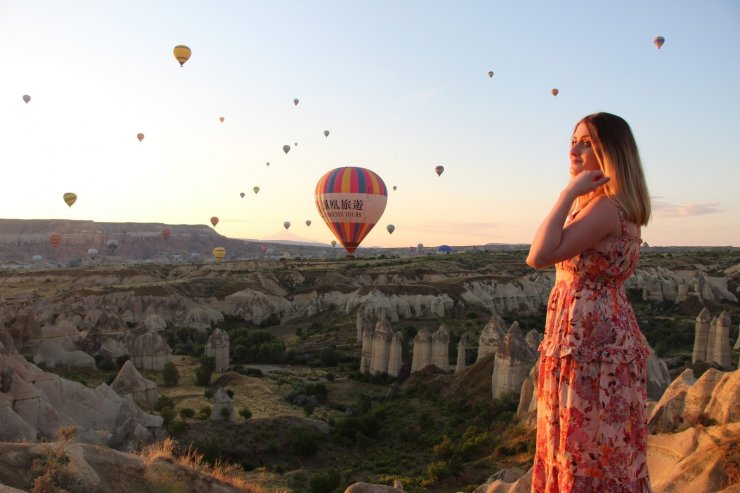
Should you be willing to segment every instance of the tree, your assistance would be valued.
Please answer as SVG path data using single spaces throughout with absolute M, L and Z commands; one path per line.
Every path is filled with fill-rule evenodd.
M 204 387 L 210 385 L 212 374 L 215 369 L 215 358 L 211 356 L 207 356 L 203 355 L 200 360 L 200 366 L 195 370 L 196 382 L 197 384 Z
M 179 381 L 179 372 L 173 362 L 167 361 L 164 366 L 163 373 L 164 385 L 168 387 L 176 386 Z

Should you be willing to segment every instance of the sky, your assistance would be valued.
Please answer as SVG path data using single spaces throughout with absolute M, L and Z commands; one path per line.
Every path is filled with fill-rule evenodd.
M 314 205 L 314 187 L 323 173 L 341 166 L 362 166 L 379 174 L 389 188 L 386 210 L 362 245 L 385 247 L 528 243 L 569 178 L 569 142 L 575 123 L 586 114 L 605 110 L 627 119 L 637 140 L 653 205 L 653 218 L 641 235 L 650 245 L 740 245 L 740 56 L 740 4 L 737 0 L 581 2 L 572 1 L 304 0 L 216 1 L 0 0 L 0 218 L 208 224 L 212 215 L 220 218 L 216 231 L 231 238 L 296 239 L 328 243 L 334 238 Z M 192 57 L 181 68 L 171 50 L 180 43 L 192 48 Z M 64 192 L 75 192 L 79 198 L 71 209 L 61 200 Z M 652 42 L 658 34 L 667 40 L 660 50 Z M 446 169 L 440 177 L 433 169 L 440 164 Z

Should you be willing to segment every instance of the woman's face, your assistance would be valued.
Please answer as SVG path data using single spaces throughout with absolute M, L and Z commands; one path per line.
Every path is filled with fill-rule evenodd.
M 585 122 L 580 122 L 576 128 L 571 140 L 570 157 L 570 170 L 571 176 L 575 176 L 586 170 L 599 170 L 600 168 L 594 147 L 595 143 L 591 136 L 590 131 Z

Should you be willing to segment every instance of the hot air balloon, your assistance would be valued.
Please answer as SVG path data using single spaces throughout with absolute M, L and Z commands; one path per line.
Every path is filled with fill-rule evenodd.
M 387 228 L 388 233 L 391 234 L 394 232 L 395 228 L 396 227 L 392 224 L 388 224 L 386 230 Z
M 290 146 L 286 144 L 286 145 L 283 146 L 283 150 L 286 155 L 288 154 L 290 150 Z
M 551 91 L 551 92 L 553 96 L 557 96 L 559 94 L 559 90 L 557 88 L 553 88 Z
M 662 36 L 656 36 L 653 41 L 656 47 L 659 49 L 662 47 L 665 42 L 665 38 Z
M 240 195 L 241 198 L 244 198 L 245 194 L 244 192 L 241 192 Z
M 98 254 L 98 250 L 94 248 L 90 248 L 88 251 L 88 255 L 92 258 L 94 259 Z
M 30 95 L 23 95 L 22 99 L 23 99 L 26 104 L 28 104 L 29 103 L 31 99 Z
M 210 221 L 214 228 L 218 223 L 219 221 L 219 218 L 215 216 L 214 216 L 210 218 Z
M 332 240 L 331 242 L 332 248 L 336 247 L 337 243 L 337 241 L 336 240 Z
M 269 167 L 270 166 L 270 162 L 266 162 L 266 166 Z
M 253 186 L 253 190 L 255 194 L 258 194 L 260 190 L 260 187 L 259 186 L 255 186 L 254 188 Z
M 492 71 L 488 71 L 488 74 L 489 78 L 492 78 L 494 74 L 494 72 Z
M 171 233 L 171 230 L 168 228 L 166 227 L 161 230 L 161 236 L 162 236 L 164 240 L 166 240 L 170 237 Z
M 310 226 L 312 223 L 312 221 L 310 220 L 306 220 L 305 222 L 306 226 Z
M 217 247 L 213 249 L 212 253 L 217 262 L 219 262 L 225 257 L 227 252 L 225 248 L 223 247 Z
M 317 208 L 321 216 L 338 241 L 342 244 L 349 254 L 352 255 L 383 214 L 387 201 L 387 188 L 382 179 L 374 172 L 365 168 L 348 166 L 334 169 L 329 171 L 321 177 L 316 186 L 315 193 L 315 200 Z
M 108 248 L 110 254 L 113 254 L 117 248 L 119 244 L 117 240 L 113 239 L 109 239 L 106 244 Z
M 182 67 L 186 61 L 187 62 L 191 55 L 191 49 L 184 45 L 177 45 L 173 50 L 173 54 Z
M 224 118 L 222 115 L 219 119 L 221 123 L 223 123 L 225 119 Z
M 439 165 L 435 167 L 435 171 L 438 176 L 442 176 L 441 175 L 444 171 L 444 166 Z
M 294 98 L 293 101 L 293 102 L 296 107 L 299 103 L 299 99 L 298 98 Z
M 298 142 L 294 142 L 294 147 L 297 147 L 298 146 Z
M 138 133 L 137 136 L 137 138 L 140 142 L 143 141 L 144 137 L 145 137 L 143 133 Z
M 69 192 L 63 194 L 63 199 L 66 204 L 71 208 L 71 206 L 75 203 L 77 199 L 77 195 L 74 193 Z
M 323 133 L 325 137 L 328 137 L 330 133 L 330 131 L 328 130 L 324 130 Z
M 393 185 L 395 186 L 392 187 L 395 192 L 397 190 L 397 186 Z
M 62 235 L 58 233 L 54 232 L 49 235 L 49 239 L 52 246 L 55 248 L 59 246 L 62 240 Z
M 289 221 L 285 221 L 283 224 L 283 225 L 286 230 L 289 229 L 289 228 L 291 224 Z
M 41 255 L 35 254 L 37 255 L 33 255 L 32 260 L 34 262 L 39 262 L 44 259 L 43 258 Z

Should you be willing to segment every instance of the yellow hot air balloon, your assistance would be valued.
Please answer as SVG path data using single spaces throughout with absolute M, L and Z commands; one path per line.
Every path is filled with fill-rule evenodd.
M 70 207 L 75 203 L 77 199 L 77 195 L 74 193 L 69 192 L 63 194 L 63 198 L 65 203 Z
M 182 45 L 177 45 L 173 50 L 173 54 L 182 67 L 184 63 L 188 61 L 191 55 L 191 50 L 188 46 Z
M 662 36 L 656 36 L 653 41 L 656 47 L 659 49 L 662 47 L 665 42 L 665 38 Z
M 24 102 L 27 104 L 29 103 L 31 99 L 30 95 L 24 95 L 23 98 Z
M 337 243 L 337 241 L 336 240 L 332 240 L 331 243 L 331 244 L 333 248 L 336 247 Z
M 143 133 L 138 133 L 137 136 L 137 138 L 140 142 L 143 141 L 144 137 L 145 137 Z
M 557 96 L 559 94 L 559 90 L 557 88 L 553 88 L 551 91 L 551 92 L 553 96 Z
M 215 247 L 212 252 L 214 257 L 216 260 L 216 262 L 220 262 L 223 258 L 225 258 L 227 252 L 225 248 L 223 247 Z

